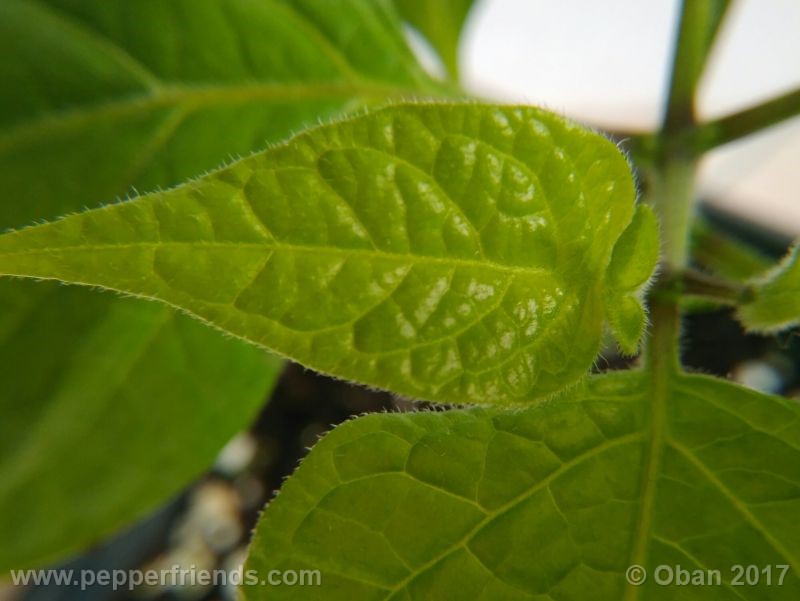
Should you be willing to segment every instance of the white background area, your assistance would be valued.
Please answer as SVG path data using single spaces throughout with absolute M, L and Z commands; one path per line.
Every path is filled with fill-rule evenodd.
M 648 131 L 656 128 L 663 110 L 672 45 L 678 18 L 678 2 L 669 0 L 479 0 L 465 30 L 461 48 L 462 78 L 466 89 L 479 96 L 540 105 L 585 122 L 618 130 Z M 700 86 L 699 108 L 702 119 L 721 116 L 800 86 L 800 0 L 735 0 L 723 26 L 707 72 Z M 713 151 L 703 162 L 700 179 L 700 194 L 712 204 L 784 234 L 800 235 L 800 118 L 794 118 L 757 135 Z

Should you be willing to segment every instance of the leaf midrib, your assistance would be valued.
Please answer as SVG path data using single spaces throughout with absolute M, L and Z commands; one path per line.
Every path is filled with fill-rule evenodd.
M 111 118 L 122 117 L 163 108 L 182 106 L 191 111 L 214 106 L 229 104 L 244 104 L 256 102 L 290 102 L 300 100 L 350 99 L 355 98 L 362 100 L 377 99 L 385 100 L 419 96 L 419 91 L 388 84 L 359 81 L 334 81 L 327 82 L 289 83 L 270 83 L 264 82 L 232 85 L 218 84 L 189 86 L 185 85 L 169 85 L 147 94 L 135 94 L 77 109 L 62 110 L 9 128 L 5 134 L 0 136 L 0 153 L 7 152 L 17 144 L 65 130 L 83 128 L 95 121 Z
M 118 244 L 93 244 L 56 246 L 15 251 L 0 251 L 0 257 L 14 257 L 72 251 L 89 251 L 120 250 L 142 248 L 154 248 L 185 247 L 191 249 L 225 248 L 236 249 L 254 249 L 266 252 L 287 251 L 294 253 L 321 254 L 327 256 L 341 256 L 345 257 L 358 256 L 408 263 L 425 263 L 440 264 L 452 267 L 467 267 L 484 270 L 490 270 L 526 276 L 544 274 L 554 275 L 553 271 L 539 267 L 517 266 L 484 259 L 472 259 L 414 254 L 408 254 L 365 248 L 351 248 L 290 244 L 272 241 L 254 242 L 224 242 L 212 241 L 206 242 L 194 241 L 188 242 L 171 241 L 167 242 L 141 242 Z M 6 236 L 15 236 L 14 232 Z M 4 274 L 18 276 L 21 274 Z M 0 235 L 0 243 L 4 239 Z
M 114 39 L 78 18 L 39 0 L 28 0 L 40 13 L 41 18 L 46 18 L 72 36 L 83 38 L 98 49 L 116 60 L 118 65 L 152 91 L 158 91 L 167 87 L 164 79 L 155 72 L 151 66 L 132 54 Z M 317 47 L 345 79 L 355 83 L 361 80 L 361 75 L 348 60 L 347 56 L 324 33 L 319 25 L 292 4 L 276 1 L 268 1 L 268 5 L 270 9 L 280 12 L 285 19 L 293 21 L 297 28 L 302 30 L 308 38 L 313 39 Z M 224 12 L 231 7 L 226 3 L 221 3 L 220 7 Z
M 58 110 L 44 116 L 31 119 L 10 127 L 4 135 L 0 134 L 0 153 L 6 152 L 18 143 L 44 136 L 60 129 L 81 128 L 96 120 L 123 116 L 163 108 L 181 106 L 188 112 L 210 106 L 229 104 L 243 104 L 260 101 L 278 102 L 282 101 L 335 99 L 384 100 L 418 96 L 424 86 L 412 89 L 379 81 L 372 81 L 354 70 L 346 58 L 320 31 L 311 21 L 290 5 L 276 2 L 271 5 L 291 18 L 311 36 L 339 71 L 340 79 L 306 82 L 276 82 L 260 81 L 232 84 L 220 83 L 191 85 L 184 83 L 168 83 L 111 39 L 51 7 L 34 0 L 33 4 L 42 14 L 73 34 L 79 34 L 116 59 L 120 67 L 141 81 L 145 87 L 131 94 L 111 99 L 100 99 L 97 103 Z
M 628 564 L 646 566 L 652 541 L 658 538 L 653 534 L 653 520 L 662 460 L 665 449 L 669 447 L 680 454 L 701 473 L 706 480 L 728 500 L 736 510 L 796 572 L 800 572 L 800 565 L 792 559 L 792 554 L 771 533 L 740 499 L 718 478 L 716 474 L 686 447 L 671 436 L 667 429 L 667 404 L 671 394 L 681 389 L 680 380 L 686 375 L 676 362 L 678 339 L 672 328 L 675 324 L 673 315 L 666 315 L 658 306 L 655 310 L 664 321 L 655 323 L 649 366 L 651 377 L 650 394 L 652 399 L 649 415 L 649 440 L 643 473 L 641 507 L 635 532 L 636 536 Z M 627 584 L 623 601 L 635 601 L 641 598 L 643 587 Z M 731 412 L 713 401 L 711 403 L 719 409 Z
M 652 528 L 660 468 L 665 444 L 666 413 L 667 403 L 671 389 L 670 382 L 677 372 L 672 362 L 675 356 L 677 342 L 671 329 L 674 315 L 662 315 L 655 315 L 654 319 L 666 316 L 665 323 L 656 321 L 653 334 L 653 344 L 649 351 L 651 379 L 650 392 L 652 400 L 649 413 L 649 430 L 644 469 L 642 475 L 642 491 L 640 509 L 635 531 L 635 536 L 628 565 L 646 565 L 652 534 Z M 634 601 L 640 598 L 642 587 L 626 584 L 623 601 Z

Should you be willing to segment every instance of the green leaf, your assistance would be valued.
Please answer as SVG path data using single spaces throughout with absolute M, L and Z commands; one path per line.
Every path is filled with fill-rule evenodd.
M 626 356 L 634 356 L 638 353 L 647 323 L 647 314 L 642 301 L 635 294 L 608 296 L 607 305 L 608 318 L 612 332 L 621 353 Z
M 320 570 L 321 586 L 249 586 L 243 589 L 245 599 L 358 599 L 362 600 L 459 599 L 669 600 L 673 599 L 794 601 L 800 593 L 800 405 L 704 376 L 671 375 L 661 383 L 648 372 L 626 372 L 592 378 L 555 402 L 540 404 L 522 411 L 478 410 L 366 416 L 338 427 L 317 444 L 260 519 L 245 567 L 264 579 L 270 570 Z M 719 570 L 723 584 L 711 587 L 657 585 L 653 570 L 660 565 Z M 791 566 L 781 585 L 767 586 L 765 576 L 754 586 L 730 586 L 734 565 Z M 627 585 L 624 572 L 632 564 L 644 565 L 650 575 L 641 587 Z
M 173 185 L 213 168 L 232 157 L 245 155 L 350 106 L 413 94 L 432 86 L 404 43 L 398 21 L 380 0 L 350 0 L 344 4 L 321 0 L 55 0 L 4 0 L 0 7 L 0 78 L 4 83 L 0 99 L 0 177 L 6 205 L 13 199 L 18 214 L 9 224 L 23 226 L 45 214 L 50 217 L 120 197 L 132 189 L 148 190 Z
M 751 281 L 750 289 L 752 293 L 747 300 L 738 307 L 737 316 L 749 331 L 767 333 L 774 333 L 800 324 L 800 244 L 796 244 L 779 265 L 762 276 Z
M 119 198 L 132 191 L 171 187 L 239 154 L 248 154 L 318 119 L 367 102 L 431 86 L 402 40 L 399 23 L 382 1 L 354 0 L 340 6 L 321 1 L 175 0 L 3 0 L 0 4 L 0 192 L 0 228 L 17 227 Z M 275 376 L 278 364 L 247 344 L 222 337 L 168 308 L 50 284 L 3 280 L 0 284 L 0 515 L 0 569 L 40 564 L 79 550 L 157 506 L 199 474 L 229 436 L 247 426 Z
M 147 514 L 207 469 L 222 446 L 253 419 L 280 370 L 281 361 L 241 344 L 218 344 L 218 334 L 159 305 L 127 299 L 111 303 L 87 303 L 81 289 L 58 290 L 59 304 L 47 302 L 16 326 L 28 330 L 17 346 L 0 346 L 0 530 L 5 542 L 0 547 L 0 571 L 31 567 L 61 559 L 84 548 Z M 13 290 L 26 294 L 34 284 Z M 21 365 L 20 374 L 11 370 Z
M 94 285 L 165 301 L 229 332 L 286 355 L 317 370 L 416 397 L 448 402 L 495 403 L 523 402 L 557 392 L 585 375 L 598 350 L 604 320 L 603 285 L 613 246 L 633 215 L 634 191 L 629 166 L 612 141 L 535 108 L 445 104 L 397 106 L 319 128 L 179 188 L 0 236 L 0 273 Z
M 639 291 L 648 284 L 658 262 L 659 250 L 658 222 L 653 211 L 649 206 L 641 204 L 636 206 L 636 211 L 631 222 L 620 237 L 614 248 L 611 262 L 608 269 L 608 283 L 609 289 L 623 292 L 630 292 Z
M 404 19 L 425 36 L 440 56 L 447 71 L 454 79 L 458 79 L 459 67 L 458 53 L 461 31 L 475 0 L 450 0 L 446 1 L 406 0 L 394 0 L 395 5 Z
M 632 221 L 621 236 L 614 249 L 608 271 L 608 294 L 606 300 L 606 307 L 613 332 L 621 351 L 628 355 L 636 354 L 645 329 L 647 319 L 643 301 L 644 294 L 658 262 L 659 250 L 658 221 L 648 205 L 638 205 Z

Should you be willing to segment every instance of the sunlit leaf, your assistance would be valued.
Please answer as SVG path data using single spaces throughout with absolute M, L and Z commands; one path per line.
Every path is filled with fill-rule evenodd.
M 659 254 L 658 222 L 652 210 L 647 205 L 638 205 L 632 221 L 621 236 L 614 249 L 608 272 L 608 291 L 606 306 L 612 330 L 622 352 L 629 355 L 636 354 L 645 329 L 647 320 L 643 300 L 644 293 L 657 265 Z
M 399 22 L 381 1 L 263 0 L 3 0 L 0 11 L 0 228 L 18 227 L 142 191 L 170 187 L 239 155 L 249 154 L 323 117 L 363 104 L 431 87 L 404 44 Z M 0 568 L 42 563 L 83 548 L 156 507 L 198 475 L 232 433 L 246 427 L 265 397 L 280 365 L 243 342 L 225 338 L 169 308 L 52 284 L 0 281 L 0 539 Z
M 261 517 L 245 568 L 264 580 L 270 570 L 319 570 L 321 586 L 247 586 L 245 599 L 342 599 L 381 600 L 441 599 L 573 599 L 582 601 L 699 599 L 795 601 L 800 591 L 800 405 L 707 377 L 678 375 L 656 380 L 649 372 L 628 372 L 594 378 L 555 401 L 521 411 L 479 410 L 367 416 L 338 427 L 318 444 Z M 691 571 L 719 570 L 721 584 L 712 586 L 659 585 L 653 571 L 659 565 Z M 771 585 L 763 574 L 755 584 L 735 586 L 735 565 L 773 566 Z M 640 588 L 626 583 L 625 572 L 630 565 L 643 565 L 649 575 Z M 780 586 L 778 565 L 788 567 Z
M 94 285 L 157 299 L 182 308 L 224 330 L 274 350 L 318 370 L 416 397 L 448 402 L 491 403 L 524 402 L 556 392 L 583 377 L 597 354 L 604 321 L 604 281 L 613 246 L 633 215 L 634 193 L 629 167 L 613 142 L 551 114 L 534 108 L 444 104 L 398 106 L 324 126 L 181 187 L 0 236 L 0 273 Z

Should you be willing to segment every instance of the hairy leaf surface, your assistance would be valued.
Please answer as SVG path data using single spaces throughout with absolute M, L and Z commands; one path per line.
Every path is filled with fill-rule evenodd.
M 462 403 L 504 403 L 525 401 L 559 391 L 585 374 L 596 355 L 604 321 L 605 275 L 614 245 L 634 213 L 634 190 L 627 161 L 610 141 L 547 112 L 532 108 L 456 104 L 394 106 L 359 118 L 323 126 L 186 185 L 0 237 L 0 273 L 95 285 L 161 300 L 184 309 L 218 327 L 328 373 L 424 399 Z
M 321 570 L 321 587 L 252 586 L 244 589 L 246 599 L 305 599 L 418 600 L 428 599 L 515 600 L 755 600 L 792 601 L 800 597 L 800 528 L 796 519 L 800 506 L 800 406 L 795 402 L 759 394 L 720 380 L 699 376 L 673 375 L 659 385 L 649 372 L 628 372 L 592 378 L 557 401 L 520 411 L 480 410 L 366 416 L 337 428 L 318 444 L 261 517 L 245 568 L 265 578 L 270 569 Z M 653 570 L 657 565 L 680 566 L 687 570 L 721 570 L 721 586 L 656 585 Z M 736 565 L 790 566 L 781 586 L 774 571 L 773 585 L 731 586 Z M 649 575 L 642 587 L 627 585 L 624 572 L 632 564 L 644 565 Z
M 402 41 L 399 24 L 381 1 L 359 0 L 335 4 L 324 1 L 172 0 L 5 0 L 0 3 L 0 217 L 0 228 L 18 227 L 122 197 L 134 188 L 143 191 L 172 186 L 235 156 L 259 149 L 318 119 L 357 104 L 430 86 Z M 279 365 L 245 343 L 226 339 L 166 307 L 42 283 L 4 281 L 0 283 L 0 533 L 0 568 L 37 564 L 80 549 L 156 506 L 197 476 L 231 434 L 247 425 L 267 392 Z
M 658 262 L 659 250 L 658 222 L 652 210 L 646 205 L 638 205 L 632 221 L 623 233 L 615 246 L 608 272 L 608 292 L 606 305 L 612 330 L 622 352 L 629 355 L 636 354 L 646 326 L 646 314 L 643 301 L 644 292 Z
M 738 308 L 738 316 L 747 329 L 752 331 L 772 333 L 791 327 L 800 325 L 800 244 L 796 244 L 781 263 L 774 269 L 751 281 L 753 297 Z

